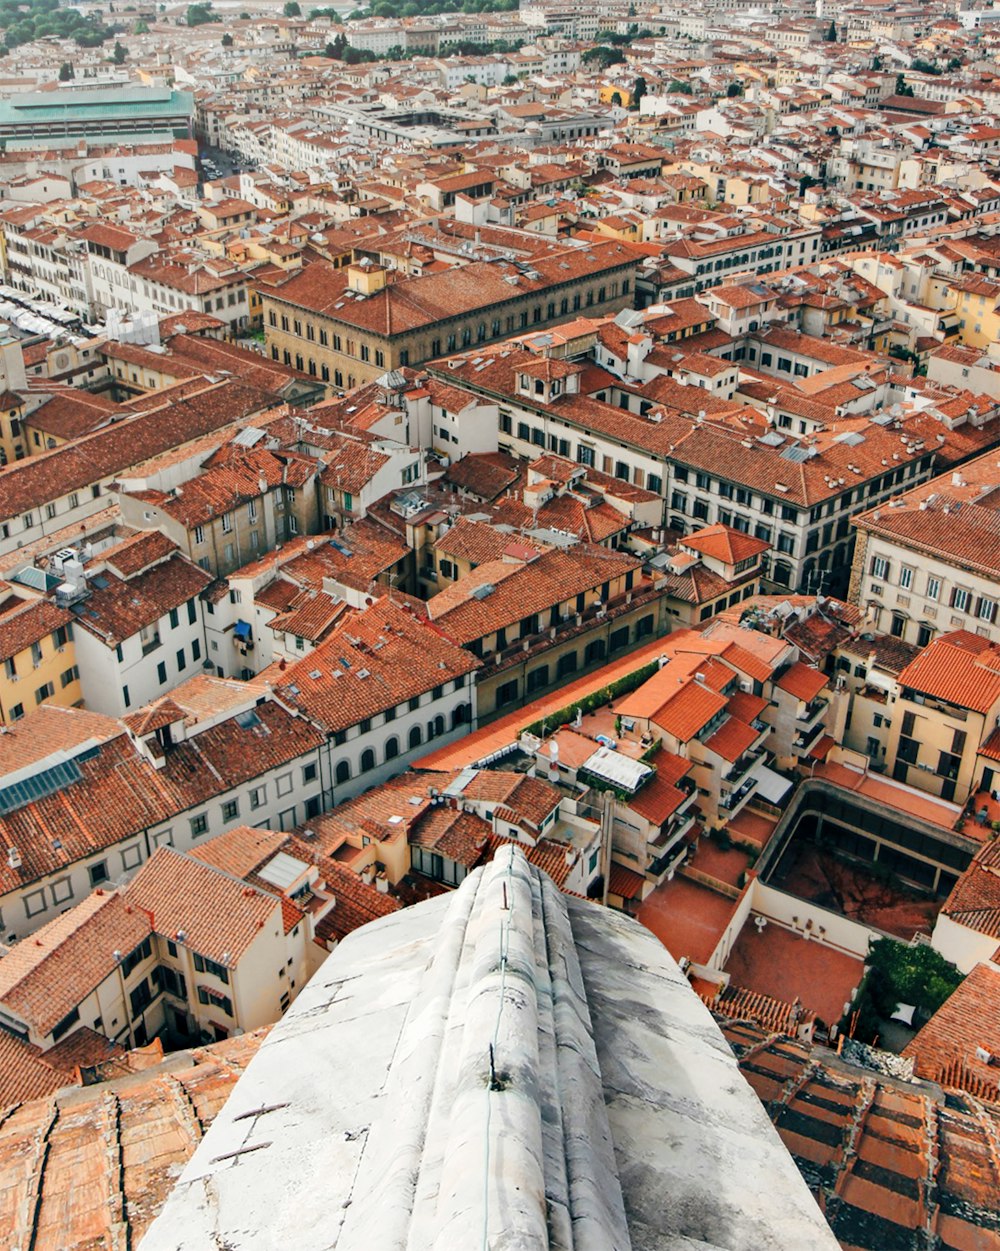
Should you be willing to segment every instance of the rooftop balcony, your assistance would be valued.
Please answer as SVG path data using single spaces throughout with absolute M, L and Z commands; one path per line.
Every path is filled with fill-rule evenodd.
M 765 752 L 751 750 L 743 754 L 723 775 L 723 782 L 735 785 L 757 764 L 767 756 Z
M 796 720 L 799 726 L 803 729 L 811 728 L 816 721 L 823 713 L 828 706 L 828 700 L 822 697 L 817 697 L 807 704 L 797 715 Z
M 743 805 L 757 786 L 757 780 L 750 776 L 736 789 L 723 796 L 720 801 L 720 808 L 733 815 Z
M 793 742 L 793 746 L 796 751 L 800 753 L 807 753 L 824 731 L 825 727 L 822 721 L 817 721 L 810 729 L 800 731 Z

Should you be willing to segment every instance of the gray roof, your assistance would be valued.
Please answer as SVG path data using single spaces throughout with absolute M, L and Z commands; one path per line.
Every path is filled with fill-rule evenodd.
M 215 1121 L 141 1245 L 141 1251 L 267 1251 L 280 1244 L 302 1251 L 480 1251 L 582 1251 L 835 1250 L 836 1241 L 708 1011 L 657 939 L 632 919 L 582 900 L 567 898 L 512 845 L 453 892 L 374 922 L 342 941 L 266 1040 Z

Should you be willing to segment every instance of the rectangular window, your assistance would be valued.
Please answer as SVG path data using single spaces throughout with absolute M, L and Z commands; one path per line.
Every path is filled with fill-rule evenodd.
M 229 984 L 229 975 L 227 967 L 197 953 L 193 953 L 193 960 L 196 971 L 209 974 L 216 977 L 225 984 Z
M 152 951 L 151 939 L 147 938 L 123 959 L 120 966 L 123 977 L 127 978 L 144 960 L 150 958 Z
M 138 1017 L 151 1002 L 153 998 L 148 978 L 144 978 L 130 993 L 130 1000 L 131 1014 L 133 1018 Z
M 238 800 L 234 799 L 226 801 L 222 805 L 222 816 L 224 821 L 229 821 L 237 819 L 239 814 L 239 807 Z
M 232 1008 L 231 999 L 208 987 L 198 986 L 198 998 L 200 1003 L 216 1007 L 227 1015 L 232 1016 Z
M 926 598 L 935 601 L 939 598 L 940 592 L 940 579 L 933 577 L 928 577 L 926 593 Z
M 66 1016 L 55 1025 L 52 1031 L 53 1042 L 57 1041 L 65 1035 L 72 1026 L 78 1022 L 80 1018 L 79 1009 L 75 1006 Z
M 196 837 L 206 833 L 208 829 L 208 825 L 207 814 L 201 813 L 190 819 L 190 827 L 192 836 Z
M 252 810 L 257 810 L 264 806 L 267 802 L 266 789 L 266 785 L 261 787 L 253 788 L 250 792 L 250 805 Z
M 276 780 L 276 788 L 278 796 L 283 796 L 289 794 L 292 790 L 293 786 L 291 773 L 279 776 Z
M 52 883 L 50 888 L 51 892 L 53 905 L 58 905 L 67 902 L 73 898 L 73 890 L 71 880 L 68 876 L 59 879 Z
M 106 862 L 102 861 L 88 866 L 88 872 L 90 884 L 93 888 L 109 879 L 109 874 Z
M 900 573 L 900 586 L 903 590 L 912 588 L 914 570 L 912 567 L 902 566 Z
M 199 525 L 194 528 L 194 541 L 196 545 L 202 545 L 205 541 L 205 534 L 204 527 Z

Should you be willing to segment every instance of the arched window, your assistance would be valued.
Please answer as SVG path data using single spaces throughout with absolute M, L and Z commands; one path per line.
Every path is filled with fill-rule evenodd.
M 394 735 L 386 741 L 385 748 L 385 759 L 388 760 L 395 758 L 399 755 L 399 741 Z
M 375 768 L 376 758 L 374 749 L 368 748 L 361 754 L 360 768 L 362 773 L 367 772 Z
M 445 729 L 445 722 L 444 717 L 439 715 L 429 722 L 427 728 L 428 739 L 431 739 L 444 733 Z
M 335 777 L 335 783 L 340 784 L 350 781 L 351 775 L 351 769 L 348 760 L 341 760 L 336 764 Z
M 420 746 L 422 742 L 422 732 L 420 726 L 413 726 L 409 732 L 408 745 L 410 749 Z
M 463 704 L 456 707 L 452 713 L 452 729 L 466 723 L 469 711 L 469 704 Z

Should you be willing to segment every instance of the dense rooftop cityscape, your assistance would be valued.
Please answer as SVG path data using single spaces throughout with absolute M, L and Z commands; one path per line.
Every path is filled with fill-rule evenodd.
M 0 0 L 0 1245 L 43 1251 L 319 1248 L 675 1248 L 984 1251 L 1000 1243 L 1000 8 L 942 3 L 714 0 L 693 10 L 668 0 L 366 0 L 351 9 L 234 0 L 174 5 Z

